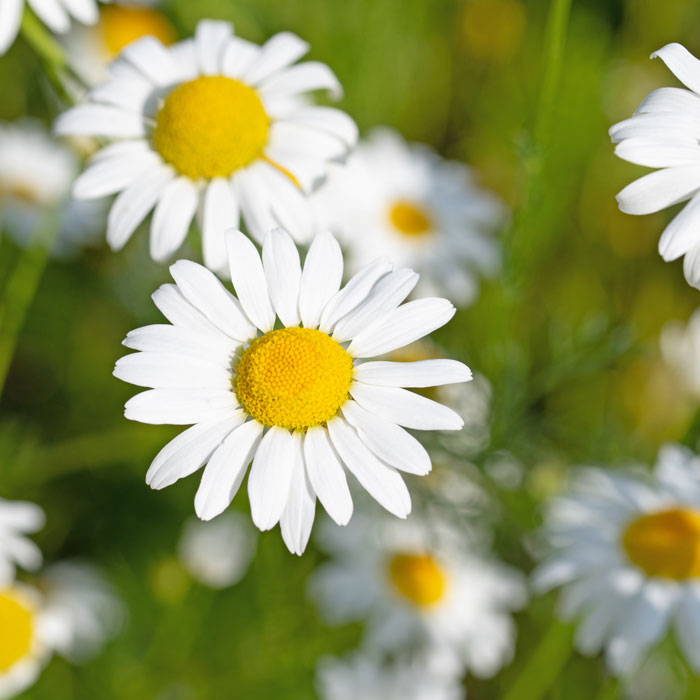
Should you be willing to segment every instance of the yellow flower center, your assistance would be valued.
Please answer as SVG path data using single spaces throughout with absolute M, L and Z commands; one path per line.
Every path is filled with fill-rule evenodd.
M 700 512 L 692 509 L 673 508 L 664 511 L 643 515 L 631 521 L 624 530 L 622 537 L 622 543 L 629 560 L 650 576 L 679 580 L 683 580 L 700 577 Z
M 181 84 L 170 93 L 158 113 L 153 137 L 155 146 L 163 158 L 181 173 L 193 179 L 204 178 L 227 177 L 236 170 L 247 165 L 259 156 L 267 140 L 269 120 L 261 101 L 254 89 L 235 79 L 222 76 L 204 76 Z
M 301 430 L 324 423 L 333 418 L 347 399 L 353 373 L 353 361 L 346 351 L 326 334 L 314 329 L 293 327 L 271 331 L 257 339 L 244 351 L 236 370 L 234 385 L 236 396 L 247 413 L 265 426 Z
M 20 593 L 11 589 L 0 590 L 0 675 L 8 670 L 19 661 L 26 657 L 30 650 L 32 645 L 34 622 L 34 612 L 31 607 Z
M 401 553 L 393 556 L 389 562 L 389 577 L 395 588 L 402 596 L 418 607 L 429 607 L 437 603 L 443 598 L 446 588 L 446 576 L 439 564 L 428 554 L 411 554 Z
M 430 231 L 432 227 L 431 221 L 427 212 L 421 207 L 407 200 L 398 200 L 392 204 L 389 210 L 389 218 L 392 225 L 399 233 L 411 237 L 424 235 Z
M 103 9 L 99 26 L 103 44 L 107 52 L 111 57 L 115 57 L 127 45 L 144 36 L 153 36 L 167 46 L 175 41 L 175 34 L 172 26 L 166 17 L 158 11 L 147 7 L 111 5 Z

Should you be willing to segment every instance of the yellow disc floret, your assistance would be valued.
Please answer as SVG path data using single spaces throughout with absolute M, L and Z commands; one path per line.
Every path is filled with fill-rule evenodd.
M 404 200 L 398 200 L 392 204 L 389 210 L 389 219 L 394 229 L 405 236 L 421 236 L 427 233 L 431 230 L 432 226 L 430 218 L 427 212 L 420 206 L 414 203 Z
M 623 532 L 622 543 L 629 560 L 650 576 L 678 580 L 682 580 L 700 577 L 700 511 L 682 508 L 673 508 L 664 511 L 642 515 L 629 523 Z
M 152 8 L 137 6 L 112 5 L 104 8 L 102 12 L 99 26 L 102 36 L 102 41 L 107 53 L 112 57 L 116 56 L 125 46 L 144 36 L 152 36 L 166 45 L 173 43 L 175 36 L 173 28 L 169 21 L 163 14 Z
M 158 113 L 153 137 L 155 147 L 163 158 L 181 173 L 193 179 L 204 178 L 226 177 L 260 156 L 268 137 L 269 120 L 259 97 L 254 89 L 237 80 L 222 76 L 204 76 L 181 84 L 170 93 Z
M 434 558 L 427 554 L 398 553 L 389 560 L 389 574 L 390 580 L 399 594 L 412 603 L 420 607 L 428 607 L 437 603 L 443 598 L 447 585 L 446 576 L 442 568 Z
M 345 349 L 326 334 L 314 329 L 292 327 L 269 332 L 256 340 L 244 351 L 236 369 L 234 388 L 239 401 L 248 414 L 264 425 L 270 427 L 276 426 L 294 430 L 302 430 L 325 423 L 336 415 L 348 397 L 353 371 L 353 362 Z
M 20 592 L 12 589 L 0 589 L 0 674 L 6 671 L 29 654 L 32 646 L 34 623 L 34 612 L 31 606 Z

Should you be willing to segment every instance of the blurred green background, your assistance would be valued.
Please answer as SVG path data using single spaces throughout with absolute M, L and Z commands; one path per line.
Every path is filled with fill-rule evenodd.
M 451 354 L 487 376 L 493 385 L 492 443 L 476 460 L 481 482 L 497 503 L 494 544 L 499 557 L 527 571 L 532 567 L 532 535 L 540 521 L 539 503 L 558 489 L 570 465 L 650 462 L 662 442 L 675 439 L 696 448 L 700 431 L 696 405 L 658 355 L 658 332 L 668 319 L 686 319 L 696 306 L 699 293 L 685 284 L 680 263 L 663 264 L 655 247 L 669 213 L 633 218 L 619 213 L 613 195 L 643 170 L 615 159 L 607 127 L 628 116 L 651 89 L 677 83 L 661 63 L 648 61 L 649 53 L 673 40 L 700 54 L 700 4 L 691 0 L 574 0 L 568 20 L 562 62 L 558 64 L 545 0 L 304 0 L 172 0 L 163 6 L 181 37 L 190 36 L 199 18 L 227 18 L 241 36 L 260 43 L 281 29 L 296 32 L 312 44 L 311 57 L 330 64 L 346 88 L 342 106 L 363 129 L 386 124 L 467 164 L 512 207 L 512 222 L 503 234 L 505 274 L 485 284 L 475 306 L 462 312 L 435 338 Z M 81 555 L 104 568 L 129 608 L 129 624 L 94 662 L 78 668 L 56 659 L 23 697 L 39 700 L 196 700 L 232 698 L 290 700 L 312 699 L 314 666 L 318 655 L 354 649 L 360 638 L 360 626 L 330 629 L 321 624 L 305 594 L 305 580 L 322 557 L 312 544 L 301 559 L 288 554 L 277 531 L 260 536 L 258 553 L 243 583 L 222 592 L 212 592 L 191 581 L 174 557 L 183 521 L 192 514 L 197 478 L 186 479 L 160 493 L 146 488 L 143 478 L 151 458 L 178 429 L 130 424 L 122 416 L 123 404 L 136 390 L 111 377 L 114 361 L 126 351 L 119 343 L 130 328 L 161 321 L 149 294 L 169 277 L 166 267 L 151 263 L 143 231 L 116 256 L 102 247 L 87 251 L 80 260 L 50 263 L 21 335 L 0 408 L 0 459 L 3 497 L 34 500 L 47 510 L 48 526 L 37 537 L 49 560 Z M 553 676 L 549 699 L 648 698 L 643 687 L 624 690 L 606 676 L 602 662 L 568 654 L 569 631 L 553 624 L 554 598 L 536 599 L 520 616 L 516 660 L 492 681 L 466 680 L 471 700 L 501 698 L 527 667 Z M 62 108 L 30 47 L 20 40 L 0 63 L 0 119 L 13 119 L 29 114 L 49 124 Z M 504 449 L 525 467 L 524 487 L 516 492 L 501 488 L 482 467 Z M 667 698 L 700 698 L 700 686 L 679 660 L 671 660 Z M 13 242 L 0 237 L 0 281 L 18 256 Z M 422 480 L 408 477 L 419 505 L 430 497 Z M 233 507 L 247 509 L 243 488 Z

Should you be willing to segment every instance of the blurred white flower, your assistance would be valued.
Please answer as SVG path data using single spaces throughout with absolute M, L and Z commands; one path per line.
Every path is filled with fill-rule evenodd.
M 424 651 L 432 668 L 446 672 L 451 669 L 468 670 L 480 677 L 492 676 L 513 657 L 515 628 L 509 612 L 523 606 L 527 598 L 523 577 L 514 569 L 465 551 L 463 534 L 445 522 L 412 520 L 397 527 L 390 521 L 357 517 L 347 528 L 338 528 L 328 523 L 321 529 L 322 545 L 333 557 L 318 569 L 310 580 L 309 592 L 325 619 L 336 624 L 361 619 L 367 620 L 366 641 L 369 649 L 391 652 L 417 648 Z
M 569 491 L 552 502 L 546 520 L 545 533 L 552 552 L 534 573 L 534 585 L 542 591 L 563 586 L 560 602 L 561 615 L 566 618 L 580 617 L 576 642 L 581 653 L 594 654 L 604 648 L 608 664 L 614 674 L 630 674 L 637 669 L 648 650 L 665 636 L 670 627 L 674 629 L 679 646 L 693 669 L 700 670 L 700 458 L 680 446 L 666 446 L 660 452 L 653 476 L 646 478 L 644 474 L 619 474 L 592 467 L 581 472 Z
M 178 549 L 179 558 L 192 577 L 207 586 L 217 589 L 228 587 L 240 581 L 246 573 L 254 555 L 257 541 L 257 533 L 246 516 L 236 512 L 230 512 L 220 516 L 212 521 L 204 522 L 193 518 L 187 521 L 183 530 Z
M 11 584 L 14 580 L 17 566 L 32 572 L 42 564 L 42 555 L 37 545 L 25 535 L 37 532 L 44 526 L 45 518 L 43 510 L 38 506 L 32 503 L 17 501 L 11 501 L 0 498 L 0 587 Z
M 48 28 L 54 32 L 61 33 L 67 32 L 71 25 L 71 17 L 84 24 L 92 24 L 98 20 L 98 8 L 96 0 L 27 0 L 26 4 Z M 13 43 L 19 31 L 25 7 L 25 0 L 1 0 L 0 5 L 0 55 L 4 54 Z
M 460 700 L 465 698 L 465 692 L 457 678 L 452 675 L 432 672 L 422 664 L 415 662 L 398 661 L 385 666 L 380 665 L 376 657 L 357 653 L 353 657 L 343 660 L 330 657 L 322 657 L 317 663 L 316 686 L 320 700 Z
M 353 121 L 339 109 L 308 105 L 309 93 L 324 89 L 337 97 L 342 91 L 336 77 L 327 65 L 312 61 L 294 65 L 311 47 L 293 33 L 277 33 L 261 47 L 235 36 L 230 23 L 205 20 L 198 22 L 195 37 L 167 46 L 149 35 L 129 44 L 109 67 L 110 79 L 90 91 L 86 102 L 60 115 L 55 124 L 57 134 L 102 137 L 112 142 L 97 152 L 74 186 L 74 195 L 87 199 L 118 194 L 108 217 L 107 240 L 114 251 L 122 248 L 152 209 L 150 251 L 155 261 L 167 260 L 182 244 L 196 214 L 201 231 L 204 263 L 211 269 L 222 273 L 228 267 L 224 230 L 238 227 L 241 216 L 250 235 L 260 243 L 267 230 L 283 225 L 298 242 L 309 242 L 319 230 L 309 198 L 332 161 L 342 160 L 356 141 L 357 129 Z
M 678 43 L 671 43 L 652 54 L 652 58 L 659 57 L 688 89 L 674 87 L 657 89 L 648 96 L 637 109 L 634 116 L 611 127 L 610 135 L 616 146 L 615 152 L 620 158 L 639 165 L 660 169 L 640 178 L 623 189 L 617 196 L 620 209 L 626 213 L 640 215 L 653 213 L 684 201 L 690 200 L 665 229 L 659 241 L 659 251 L 664 260 L 671 261 L 684 256 L 684 272 L 688 283 L 700 289 L 700 62 Z
M 700 308 L 692 314 L 686 325 L 676 320 L 667 323 L 662 330 L 660 337 L 660 348 L 664 360 L 676 373 L 680 380 L 680 387 L 695 398 L 700 400 Z
M 459 305 L 470 304 L 478 294 L 478 276 L 494 274 L 499 265 L 500 256 L 498 242 L 491 234 L 504 220 L 504 207 L 493 194 L 478 186 L 470 169 L 461 163 L 443 160 L 427 146 L 406 143 L 396 131 L 376 128 L 352 153 L 345 167 L 333 169 L 328 183 L 318 191 L 315 203 L 324 222 L 340 235 L 352 269 L 357 270 L 383 254 L 402 266 L 411 267 L 421 274 L 420 294 L 446 295 Z

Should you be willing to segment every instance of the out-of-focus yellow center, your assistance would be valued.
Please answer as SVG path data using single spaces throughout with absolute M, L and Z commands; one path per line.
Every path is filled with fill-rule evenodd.
M 0 674 L 6 671 L 19 661 L 27 656 L 31 649 L 32 643 L 34 623 L 34 612 L 24 599 L 22 595 L 13 589 L 0 589 Z
M 99 26 L 104 47 L 111 58 L 116 56 L 121 50 L 134 41 L 144 36 L 153 36 L 167 46 L 175 41 L 175 32 L 169 21 L 163 14 L 152 8 L 137 6 L 109 5 L 102 10 Z
M 416 554 L 400 553 L 393 556 L 389 562 L 389 577 L 396 590 L 405 598 L 418 607 L 429 607 L 437 603 L 443 598 L 447 583 L 445 574 L 439 564 L 428 554 Z
M 315 329 L 293 327 L 272 331 L 255 340 L 243 353 L 236 369 L 234 387 L 238 399 L 247 413 L 267 427 L 277 426 L 293 430 L 303 430 L 326 422 L 334 417 L 347 399 L 353 372 L 353 361 L 344 348 L 324 333 Z
M 674 508 L 664 511 L 643 515 L 630 522 L 625 529 L 622 536 L 622 543 L 629 560 L 650 576 L 680 580 L 700 577 L 700 512 L 692 509 Z
M 255 90 L 237 80 L 222 76 L 204 76 L 181 84 L 171 92 L 158 112 L 154 134 L 154 145 L 163 158 L 181 173 L 193 179 L 225 177 L 259 157 L 266 142 L 269 128 L 269 119 Z
M 407 236 L 422 236 L 429 232 L 432 228 L 431 221 L 426 211 L 421 207 L 416 204 L 406 200 L 398 200 L 392 204 L 389 210 L 389 218 L 392 226 L 400 233 Z

